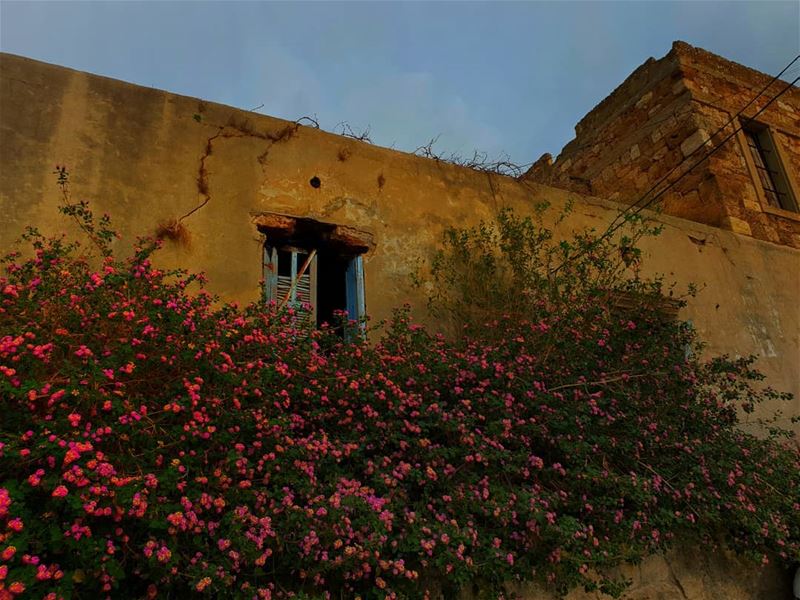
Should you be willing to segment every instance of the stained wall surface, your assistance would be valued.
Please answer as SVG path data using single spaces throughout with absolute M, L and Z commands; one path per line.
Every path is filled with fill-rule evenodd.
M 649 556 L 638 565 L 625 565 L 612 575 L 620 575 L 630 582 L 629 589 L 622 595 L 623 600 L 789 600 L 792 575 L 772 564 L 760 568 L 730 552 L 702 548 L 677 548 L 665 554 Z M 523 600 L 556 600 L 555 596 L 536 586 L 520 586 L 513 590 Z M 575 589 L 563 600 L 604 600 L 609 597 L 598 592 L 586 592 L 581 589 Z M 471 600 L 466 594 L 461 600 Z
M 743 126 L 768 128 L 796 199 L 800 199 L 800 89 L 779 80 L 682 42 L 675 42 L 670 52 L 660 60 L 649 59 L 576 125 L 576 138 L 566 145 L 554 163 L 546 156 L 527 172 L 528 179 L 631 204 L 657 199 L 654 204 L 668 214 L 719 227 L 762 240 L 800 248 L 800 212 L 771 206 L 764 194 L 744 134 L 735 130 Z M 705 162 L 698 159 L 728 137 L 732 137 Z
M 375 247 L 364 256 L 368 314 L 378 320 L 390 315 L 392 308 L 411 301 L 424 319 L 422 292 L 411 287 L 411 272 L 437 248 L 444 227 L 476 224 L 506 205 L 523 215 L 536 203 L 547 199 L 556 213 L 571 198 L 576 205 L 562 232 L 587 226 L 601 228 L 615 217 L 621 204 L 533 182 L 483 173 L 371 145 L 285 121 L 9 55 L 0 54 L 0 207 L 4 220 L 0 233 L 0 248 L 8 250 L 27 224 L 35 224 L 48 234 L 71 230 L 58 212 L 59 192 L 53 172 L 56 163 L 68 166 L 73 199 L 88 199 L 97 212 L 109 211 L 122 235 L 120 248 L 199 207 L 183 221 L 191 236 L 189 246 L 168 242 L 159 259 L 165 264 L 206 272 L 210 289 L 226 300 L 244 303 L 259 298 L 263 237 L 256 225 L 264 212 L 301 216 L 352 227 L 372 235 Z M 709 354 L 757 355 L 770 384 L 796 394 L 786 414 L 800 414 L 800 250 L 681 218 L 661 216 L 665 233 L 645 243 L 646 269 L 678 282 L 679 291 L 692 282 L 706 287 L 683 311 L 707 341 Z M 319 178 L 319 188 L 309 184 L 313 177 Z

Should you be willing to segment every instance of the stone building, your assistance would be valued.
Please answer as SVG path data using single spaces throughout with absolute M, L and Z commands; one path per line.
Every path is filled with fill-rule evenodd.
M 261 278 L 275 298 L 290 292 L 287 282 L 302 271 L 295 293 L 314 302 L 321 320 L 338 308 L 382 319 L 404 301 L 422 307 L 422 293 L 409 284 L 415 265 L 435 251 L 445 227 L 475 224 L 507 206 L 524 215 L 536 203 L 547 199 L 556 209 L 572 199 L 575 209 L 561 227 L 566 231 L 587 226 L 603 228 L 730 119 L 735 125 L 758 112 L 785 84 L 776 81 L 738 117 L 733 117 L 770 82 L 770 77 L 678 41 L 662 60 L 648 60 L 577 125 L 575 138 L 554 162 L 544 156 L 519 180 L 371 145 L 292 122 L 0 53 L 0 207 L 5 221 L 0 231 L 0 248 L 9 248 L 27 224 L 51 234 L 71 229 L 57 211 L 59 194 L 53 170 L 57 163 L 69 167 L 73 198 L 88 199 L 98 212 L 110 212 L 127 248 L 136 236 L 160 233 L 167 241 L 159 259 L 166 265 L 205 271 L 211 291 L 230 301 L 247 302 L 259 299 Z M 800 90 L 790 89 L 709 159 L 663 196 L 662 236 L 644 241 L 645 268 L 676 282 L 680 291 L 693 282 L 706 287 L 680 314 L 692 320 L 712 354 L 756 355 L 769 383 L 796 395 L 781 424 L 800 411 L 800 193 Z
M 665 213 L 778 244 L 800 248 L 800 186 L 800 89 L 791 85 L 774 103 L 769 101 L 789 84 L 684 43 L 675 41 L 670 52 L 660 60 L 649 59 L 576 125 L 576 137 L 566 145 L 554 163 L 546 154 L 526 173 L 528 179 L 632 205 L 645 195 L 643 205 L 704 155 L 706 150 L 733 136 L 713 155 L 656 200 Z M 672 171 L 672 175 L 663 185 L 645 196 L 652 186 Z M 758 98 L 742 112 L 747 102 Z

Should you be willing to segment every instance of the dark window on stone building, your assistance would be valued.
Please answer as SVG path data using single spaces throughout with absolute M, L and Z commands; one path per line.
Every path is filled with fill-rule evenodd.
M 768 203 L 773 207 L 794 212 L 798 212 L 798 206 L 774 141 L 769 129 L 762 125 L 748 125 L 743 131 L 758 179 L 756 183 L 760 186 Z

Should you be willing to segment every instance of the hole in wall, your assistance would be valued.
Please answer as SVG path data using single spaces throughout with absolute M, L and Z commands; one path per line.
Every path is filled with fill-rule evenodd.
M 321 186 L 321 181 L 319 177 L 315 176 L 311 178 L 309 182 L 312 187 L 316 189 L 320 188 Z

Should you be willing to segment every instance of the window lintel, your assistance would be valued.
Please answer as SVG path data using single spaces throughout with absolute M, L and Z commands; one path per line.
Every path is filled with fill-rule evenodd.
M 268 243 L 287 245 L 310 249 L 328 248 L 342 254 L 359 255 L 371 251 L 375 246 L 372 234 L 350 226 L 333 224 L 306 217 L 301 217 L 275 213 L 262 212 L 253 216 L 253 221 L 259 231 L 267 237 Z

